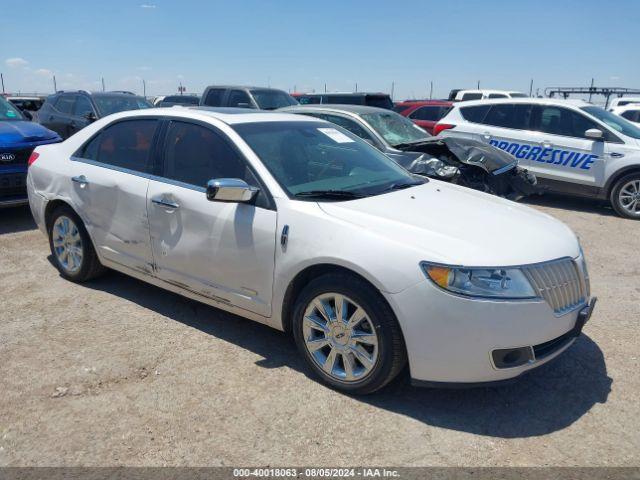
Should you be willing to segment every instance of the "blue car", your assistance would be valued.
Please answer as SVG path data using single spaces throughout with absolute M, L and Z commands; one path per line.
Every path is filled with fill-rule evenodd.
M 26 182 L 28 159 L 36 146 L 59 142 L 63 139 L 56 133 L 36 123 L 28 121 L 16 107 L 0 96 L 0 207 L 23 205 L 28 203 L 26 189 Z

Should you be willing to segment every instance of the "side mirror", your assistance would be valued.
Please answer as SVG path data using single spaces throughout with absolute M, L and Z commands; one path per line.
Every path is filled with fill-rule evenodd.
M 236 105 L 237 108 L 244 108 L 253 109 L 254 107 L 250 103 L 242 102 Z
M 98 119 L 97 118 L 94 112 L 88 112 L 83 115 L 83 116 L 85 119 L 91 123 Z
M 594 128 L 585 131 L 585 137 L 588 138 L 596 140 L 602 140 L 604 136 L 604 134 L 602 130 Z
M 208 201 L 245 203 L 250 201 L 255 197 L 259 190 L 258 188 L 249 185 L 243 180 L 228 178 L 210 180 L 207 184 L 206 193 Z

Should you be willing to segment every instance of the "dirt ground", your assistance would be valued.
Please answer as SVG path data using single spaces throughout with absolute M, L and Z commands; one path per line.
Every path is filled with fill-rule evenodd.
M 113 272 L 84 286 L 63 281 L 50 263 L 47 240 L 34 226 L 27 208 L 0 211 L 0 466 L 12 465 L 187 465 L 356 466 L 361 465 L 516 466 L 636 466 L 640 464 L 640 347 L 638 323 L 640 319 L 640 223 L 618 218 L 607 208 L 593 202 L 552 197 L 537 199 L 531 205 L 564 221 L 579 234 L 590 266 L 592 290 L 599 298 L 598 308 L 581 337 L 567 353 L 510 387 L 452 391 L 412 388 L 404 378 L 373 396 L 354 398 L 334 392 L 309 378 L 292 342 L 283 334 Z

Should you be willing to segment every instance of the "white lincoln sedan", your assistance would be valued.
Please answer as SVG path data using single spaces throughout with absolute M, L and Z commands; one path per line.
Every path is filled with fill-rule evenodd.
M 577 237 L 561 222 L 524 206 L 459 186 L 414 177 L 376 149 L 344 129 L 314 118 L 297 115 L 197 108 L 173 108 L 125 112 L 102 118 L 62 143 L 37 148 L 29 160 L 28 189 L 30 205 L 39 228 L 48 236 L 54 262 L 63 277 L 76 283 L 92 279 L 109 268 L 292 334 L 311 371 L 332 387 L 354 393 L 371 393 L 391 381 L 407 364 L 416 385 L 471 385 L 510 380 L 558 356 L 572 344 L 593 310 L 584 258 Z

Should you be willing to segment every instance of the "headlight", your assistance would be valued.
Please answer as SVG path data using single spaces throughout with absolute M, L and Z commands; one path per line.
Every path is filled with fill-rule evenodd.
M 421 266 L 427 277 L 438 286 L 451 292 L 467 296 L 478 297 L 514 299 L 536 298 L 537 294 L 521 270 L 516 268 L 477 268 L 453 267 L 429 264 L 424 261 Z

